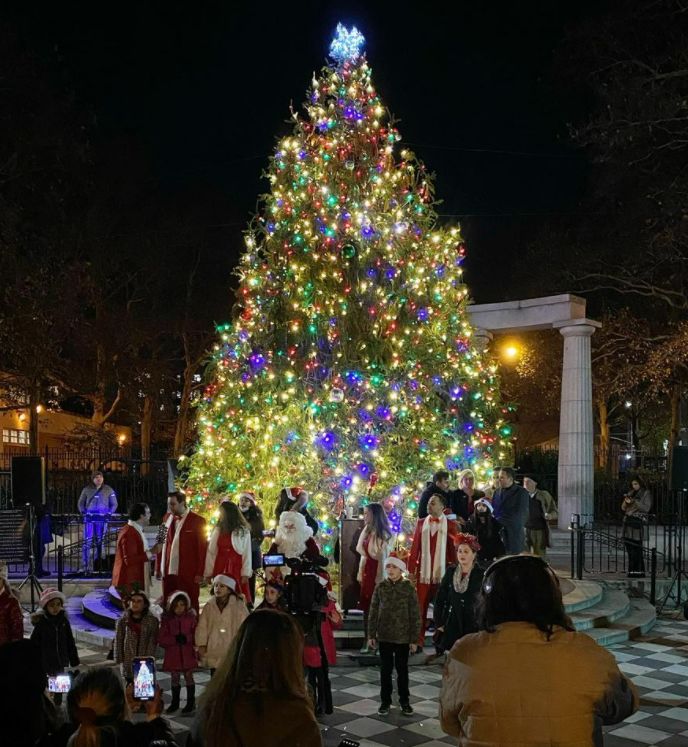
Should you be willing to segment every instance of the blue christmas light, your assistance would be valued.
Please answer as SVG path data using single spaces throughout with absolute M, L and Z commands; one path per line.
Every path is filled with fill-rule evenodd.
M 330 451 L 335 447 L 337 438 L 333 432 L 322 432 L 317 435 L 315 439 L 315 443 L 325 450 Z
M 379 444 L 379 438 L 372 434 L 367 434 L 359 437 L 359 443 L 361 447 L 367 450 L 372 450 L 376 449 Z
M 348 30 L 343 24 L 338 23 L 335 36 L 331 43 L 329 53 L 331 58 L 340 64 L 349 61 L 355 61 L 361 54 L 365 39 L 355 26 Z

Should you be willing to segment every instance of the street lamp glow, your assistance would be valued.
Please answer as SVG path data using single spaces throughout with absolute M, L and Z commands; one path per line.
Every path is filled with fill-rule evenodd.
M 512 361 L 516 360 L 519 356 L 520 352 L 520 348 L 513 344 L 511 344 L 506 346 L 503 350 L 503 354 L 506 359 Z

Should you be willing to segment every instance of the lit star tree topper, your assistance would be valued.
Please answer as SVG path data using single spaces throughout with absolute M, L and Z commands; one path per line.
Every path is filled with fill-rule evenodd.
M 361 55 L 365 39 L 354 25 L 350 31 L 339 22 L 336 30 L 336 34 L 330 46 L 330 57 L 338 63 L 342 64 L 346 62 L 355 62 Z
M 330 51 L 333 62 L 314 79 L 302 116 L 295 114 L 293 132 L 280 141 L 268 166 L 269 189 L 247 231 L 232 321 L 220 326 L 198 412 L 198 444 L 188 463 L 188 489 L 192 506 L 213 519 L 220 496 L 255 490 L 269 519 L 281 488 L 302 485 L 311 496 L 310 508 L 320 523 L 324 553 L 332 553 L 337 518 L 346 505 L 358 509 L 370 500 L 382 500 L 403 518 L 402 534 L 408 532 L 416 516 L 418 494 L 435 470 L 470 468 L 484 482 L 494 461 L 507 458 L 510 430 L 499 398 L 496 365 L 473 341 L 467 310 L 468 292 L 461 273 L 466 250 L 458 226 L 438 226 L 431 178 L 410 150 L 400 145 L 400 136 L 375 89 L 358 30 L 339 27 Z

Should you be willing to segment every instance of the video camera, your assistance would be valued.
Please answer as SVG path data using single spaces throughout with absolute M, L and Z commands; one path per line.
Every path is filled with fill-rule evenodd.
M 302 616 L 322 612 L 328 603 L 327 590 L 320 582 L 319 570 L 327 564 L 327 558 L 321 557 L 315 562 L 299 558 L 287 558 L 282 554 L 264 555 L 263 560 L 264 568 L 288 566 L 292 572 L 284 579 L 284 597 L 288 611 L 292 614 Z

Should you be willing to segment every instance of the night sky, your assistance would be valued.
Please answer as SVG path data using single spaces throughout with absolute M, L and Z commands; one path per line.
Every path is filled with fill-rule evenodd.
M 604 6 L 604 2 L 575 3 L 523 0 L 519 3 L 484 2 L 350 3 L 304 2 L 264 3 L 227 0 L 190 3 L 22 3 L 1 12 L 23 41 L 45 64 L 58 85 L 74 90 L 79 104 L 96 115 L 95 146 L 102 162 L 133 158 L 145 162 L 146 183 L 158 201 L 171 205 L 213 204 L 206 220 L 220 234 L 221 268 L 231 267 L 242 248 L 241 232 L 267 183 L 259 179 L 277 136 L 288 133 L 289 102 L 300 107 L 313 72 L 322 66 L 337 21 L 357 25 L 364 35 L 374 80 L 387 106 L 398 119 L 402 137 L 435 173 L 440 215 L 460 219 L 468 244 L 467 281 L 478 303 L 524 296 L 510 280 L 529 238 L 552 216 L 575 212 L 586 180 L 586 159 L 566 142 L 567 124 L 586 105 L 558 89 L 551 75 L 552 53 L 567 27 Z

